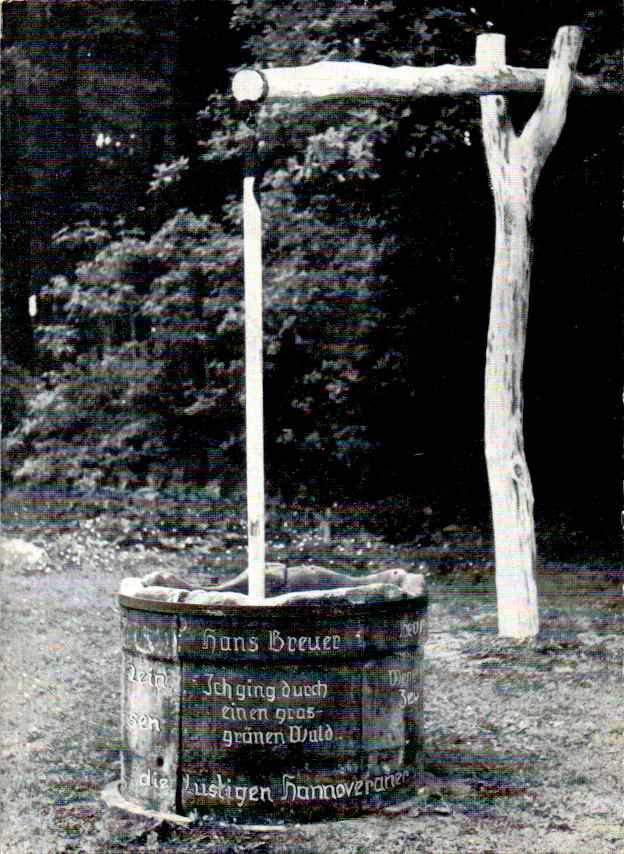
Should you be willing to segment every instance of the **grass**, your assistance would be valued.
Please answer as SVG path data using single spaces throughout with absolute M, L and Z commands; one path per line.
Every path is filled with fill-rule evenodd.
M 2 749 L 0 850 L 5 854 L 116 854 L 123 852 L 266 852 L 274 854 L 453 854 L 619 854 L 624 836 L 618 822 L 621 739 L 621 631 L 616 567 L 603 559 L 544 564 L 539 579 L 542 631 L 538 640 L 520 643 L 498 638 L 490 552 L 476 531 L 460 529 L 435 533 L 425 553 L 430 569 L 430 633 L 426 648 L 425 717 L 426 734 L 425 783 L 408 812 L 290 827 L 280 832 L 253 832 L 201 820 L 186 830 L 109 813 L 99 798 L 103 786 L 119 777 L 120 648 L 116 594 L 120 578 L 167 566 L 190 577 L 229 576 L 244 565 L 244 546 L 238 525 L 205 517 L 181 526 L 163 524 L 161 515 L 121 507 L 98 508 L 85 519 L 84 507 L 43 517 L 16 505 L 5 511 L 5 536 L 19 536 L 46 549 L 47 561 L 34 567 L 8 560 L 3 567 L 2 641 L 3 657 L 0 673 Z M 310 560 L 339 568 L 408 567 L 422 563 L 423 549 L 389 544 L 360 530 L 335 537 L 329 546 L 310 529 L 274 531 L 269 557 L 293 563 Z

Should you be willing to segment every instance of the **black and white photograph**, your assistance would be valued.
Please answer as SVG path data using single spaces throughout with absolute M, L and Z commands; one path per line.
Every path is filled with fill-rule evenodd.
M 2 345 L 0 593 L 0 854 L 620 854 L 622 848 L 623 642 L 621 369 L 622 9 L 614 2 L 339 0 L 2 0 L 1 198 Z

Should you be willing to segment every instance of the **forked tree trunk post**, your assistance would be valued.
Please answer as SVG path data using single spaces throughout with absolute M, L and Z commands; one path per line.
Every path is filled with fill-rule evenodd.
M 495 207 L 496 234 L 485 373 L 485 448 L 493 521 L 499 635 L 517 638 L 536 636 L 540 627 L 535 576 L 536 552 L 532 484 L 525 456 L 523 433 L 523 374 L 532 255 L 531 227 L 534 191 L 543 165 L 558 139 L 566 118 L 567 103 L 582 42 L 582 31 L 577 27 L 563 27 L 557 33 L 546 76 L 541 102 L 519 135 L 514 132 L 509 115 L 507 100 L 503 95 L 489 95 L 481 98 L 482 130 Z M 498 34 L 482 34 L 477 41 L 476 65 L 493 73 L 505 65 L 505 36 Z

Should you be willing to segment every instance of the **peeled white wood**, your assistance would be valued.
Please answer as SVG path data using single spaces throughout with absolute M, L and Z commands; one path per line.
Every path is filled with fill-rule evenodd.
M 448 64 L 434 67 L 419 67 L 407 66 L 389 67 L 368 63 L 323 61 L 305 66 L 265 68 L 261 70 L 245 69 L 235 74 L 232 84 L 233 95 L 240 101 L 277 100 L 312 101 L 335 100 L 352 100 L 359 103 L 376 99 L 400 99 L 425 97 L 525 93 L 542 93 L 547 70 L 500 65 L 488 67 L 485 63 L 472 66 L 464 66 Z M 621 94 L 624 90 L 621 84 L 604 81 L 597 77 L 574 73 L 571 82 L 573 94 L 587 95 Z
M 536 557 L 533 490 L 524 450 L 523 423 L 523 372 L 533 248 L 531 234 L 534 192 L 542 166 L 558 139 L 565 120 L 568 98 L 582 41 L 582 31 L 577 27 L 562 27 L 557 34 L 546 77 L 542 99 L 520 135 L 515 134 L 509 115 L 507 99 L 499 94 L 481 97 L 482 131 L 496 214 L 496 234 L 485 373 L 485 451 L 491 500 L 494 540 L 499 634 L 520 639 L 535 636 L 539 630 L 538 598 L 535 579 Z M 477 65 L 493 73 L 505 63 L 505 37 L 488 33 L 477 37 Z
M 244 295 L 245 309 L 245 400 L 247 496 L 248 560 L 249 581 L 248 592 L 250 599 L 263 600 L 265 596 L 265 512 L 263 414 L 263 342 L 262 319 L 262 252 L 261 213 L 254 191 L 254 176 L 245 176 L 243 184 Z
M 259 100 L 266 94 L 265 79 L 260 73 L 252 69 L 243 69 L 236 74 L 232 81 L 232 92 L 234 96 L 239 102 L 246 101 L 255 101 Z

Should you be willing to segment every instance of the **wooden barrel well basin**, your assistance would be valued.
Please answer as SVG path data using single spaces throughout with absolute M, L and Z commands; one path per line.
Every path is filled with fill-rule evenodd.
M 169 574 L 155 573 L 143 579 L 124 579 L 120 591 L 123 648 L 121 797 L 141 809 L 187 816 L 191 813 L 212 814 L 229 821 L 304 821 L 353 815 L 384 807 L 413 796 L 422 776 L 422 654 L 425 635 L 427 598 L 422 577 L 398 570 L 362 578 L 341 576 L 328 570 L 301 568 L 289 571 L 284 593 L 253 603 L 236 587 L 236 580 L 215 590 L 195 590 Z

